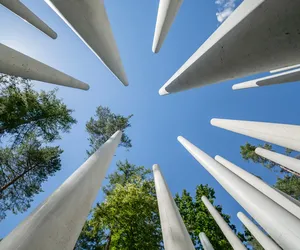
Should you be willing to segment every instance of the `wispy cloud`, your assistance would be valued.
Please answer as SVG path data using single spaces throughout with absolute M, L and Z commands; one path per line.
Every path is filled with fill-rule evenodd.
M 236 6 L 236 0 L 215 0 L 216 5 L 217 3 L 218 8 L 218 12 L 216 13 L 217 19 L 219 22 L 223 22 L 227 17 L 229 17 L 234 10 Z

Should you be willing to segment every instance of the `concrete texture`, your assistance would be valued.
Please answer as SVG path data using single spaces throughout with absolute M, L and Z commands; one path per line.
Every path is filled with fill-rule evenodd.
M 159 213 L 162 230 L 163 235 L 164 247 L 167 250 L 195 250 L 193 244 L 178 210 L 178 209 L 168 188 L 160 169 L 158 164 L 153 165 L 153 170 L 155 185 L 156 192 L 158 203 Z
M 220 228 L 224 235 L 227 239 L 233 248 L 235 250 L 246 250 L 246 248 L 242 243 L 235 233 L 232 230 L 219 213 L 215 208 L 205 196 L 202 196 L 201 199 L 208 210 Z
M 275 202 L 263 194 L 251 185 L 223 166 L 184 138 L 180 136 L 178 140 L 192 155 L 223 187 L 260 225 L 283 249 L 298 249 L 300 244 L 300 238 L 299 234 L 300 226 L 300 220 Z
M 231 79 L 235 79 L 300 63 L 299 29 L 300 25 L 300 17 L 299 13 L 300 5 L 300 1 L 290 0 L 281 1 L 279 0 L 244 0 L 240 5 L 187 61 L 182 66 L 165 84 L 159 91 L 160 95 L 164 95 L 190 89 L 199 87 L 210 84 L 223 82 Z
M 252 137 L 257 139 L 276 144 L 280 146 L 295 150 L 296 151 L 300 151 L 300 126 L 294 125 L 283 124 L 275 123 L 257 122 L 249 121 L 233 120 L 225 119 L 211 119 L 211 125 L 221 128 L 237 133 Z
M 237 216 L 240 220 L 251 233 L 254 237 L 261 245 L 265 250 L 281 250 L 281 248 L 269 237 L 256 226 L 248 217 L 241 212 L 240 211 L 237 215 Z
M 104 5 L 104 1 L 98 0 L 44 0 L 65 22 L 94 53 L 107 67 L 126 87 L 128 82 L 117 47 Z
M 89 85 L 78 80 L 53 68 L 34 59 L 23 54 L 4 45 L 0 43 L 0 73 L 26 78 L 39 81 L 46 82 L 68 87 L 76 88 L 84 90 L 89 90 Z
M 0 4 L 1 4 L 23 19 L 44 33 L 53 39 L 57 39 L 57 33 L 54 31 L 38 17 L 21 2 L 18 0 L 0 0 Z
M 73 250 L 77 240 L 95 199 L 101 186 L 102 181 L 105 177 L 106 172 L 109 166 L 122 135 L 122 131 L 118 131 L 104 144 L 79 168 L 51 195 L 42 203 L 18 226 L 0 243 L 0 250 L 51 250 L 56 249 Z
M 154 36 L 152 48 L 153 53 L 158 53 L 165 39 L 172 24 L 181 5 L 183 0 L 161 0 L 159 1 L 159 5 L 156 24 Z

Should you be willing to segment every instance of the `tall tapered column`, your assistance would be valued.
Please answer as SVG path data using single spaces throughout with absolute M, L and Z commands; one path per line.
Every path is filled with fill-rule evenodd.
M 224 188 L 265 230 L 283 249 L 297 249 L 300 244 L 299 232 L 300 228 L 300 220 L 275 202 L 266 196 L 232 172 L 217 162 L 212 158 L 182 137 L 178 137 L 178 139 L 181 143 L 194 157 Z
M 285 71 L 296 68 L 300 67 L 300 64 L 295 64 L 297 65 L 293 65 L 277 69 L 271 70 L 270 73 L 272 73 L 272 74 L 280 72 Z
M 19 250 L 34 250 L 73 249 L 99 190 L 115 151 L 120 141 L 122 131 L 118 131 L 104 144 L 79 168 L 47 199 L 37 207 L 31 215 L 30 215 L 0 243 L 0 250 L 10 250 L 14 249 Z
M 159 91 L 160 95 L 164 95 L 182 91 L 228 80 L 238 78 L 287 66 L 300 63 L 300 53 L 298 29 L 300 25 L 300 14 L 299 16 L 300 1 L 289 0 L 285 1 L 263 0 L 244 0 L 240 5 L 230 16 L 181 67 L 165 84 Z
M 1 4 L 23 19 L 53 39 L 57 39 L 57 35 L 55 31 L 54 31 L 38 17 L 21 2 L 18 0 L 0 0 L 0 4 Z
M 237 215 L 240 220 L 255 238 L 261 245 L 265 250 L 281 250 L 281 248 L 269 237 L 264 233 L 247 217 L 241 212 L 240 211 Z
M 104 5 L 104 0 L 46 0 L 45 1 L 65 22 L 94 53 L 121 82 L 126 86 L 129 84 L 124 70 L 118 50 Z
M 208 210 L 216 222 L 227 239 L 233 248 L 235 250 L 246 250 L 246 248 L 239 239 L 222 217 L 219 213 L 205 196 L 202 196 L 201 199 Z
M 159 3 L 156 25 L 155 30 L 153 44 L 152 49 L 153 53 L 158 53 L 165 39 L 172 24 L 181 5 L 183 0 L 160 0 Z
M 288 168 L 289 169 L 299 174 L 300 174 L 300 160 L 298 159 L 287 156 L 271 151 L 261 148 L 256 148 L 255 153 L 278 164 Z
M 205 250 L 214 250 L 213 246 L 212 245 L 207 237 L 205 233 L 201 232 L 199 235 L 200 240 L 202 245 L 204 249 Z
M 195 249 L 192 242 L 188 232 L 181 217 L 177 207 L 168 188 L 163 176 L 158 165 L 156 163 L 153 167 L 153 171 L 158 204 L 160 218 L 163 236 L 164 246 L 166 250 L 183 250 L 181 249 L 189 250 L 193 250 Z
M 218 162 L 232 172 L 238 176 L 268 197 L 281 206 L 294 215 L 300 219 L 300 207 L 295 204 L 295 203 L 288 199 L 284 196 L 276 191 L 275 189 L 271 187 L 266 183 L 257 177 L 239 167 L 227 160 L 220 156 L 216 156 L 215 159 Z
M 249 88 L 260 87 L 272 85 L 299 81 L 300 79 L 300 69 L 296 69 L 290 71 L 277 74 L 253 80 L 233 85 L 232 88 L 233 90 L 237 90 Z
M 0 43 L 0 73 L 21 77 L 33 80 L 41 81 L 51 83 L 68 87 L 76 88 L 84 90 L 89 90 L 89 85 L 78 80 L 55 69 L 34 59 L 23 54 L 4 45 Z
M 211 122 L 212 125 L 218 127 L 234 132 L 238 133 L 258 139 L 268 142 L 276 144 L 280 146 L 292 149 L 300 152 L 300 126 L 294 125 L 283 124 L 273 123 L 257 122 L 249 121 L 233 120 L 225 119 L 212 119 Z

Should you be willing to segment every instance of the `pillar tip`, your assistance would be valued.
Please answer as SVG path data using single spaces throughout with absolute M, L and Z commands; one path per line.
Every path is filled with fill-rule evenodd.
M 221 158 L 219 157 L 221 156 L 217 155 L 213 158 L 217 161 L 219 161 L 217 160 Z
M 180 143 L 184 138 L 183 136 L 178 136 L 177 139 Z
M 212 118 L 214 119 L 211 119 L 210 123 L 212 124 L 210 125 L 217 126 L 219 120 L 220 120 L 222 119 Z
M 258 147 L 255 149 L 255 153 L 258 154 L 263 150 L 262 148 Z
M 152 168 L 153 168 L 153 171 L 158 170 L 159 170 L 159 165 L 158 164 L 154 164 Z
M 159 95 L 164 96 L 162 95 L 166 95 L 170 94 L 166 91 L 164 87 L 162 87 L 161 89 L 160 87 L 159 94 Z

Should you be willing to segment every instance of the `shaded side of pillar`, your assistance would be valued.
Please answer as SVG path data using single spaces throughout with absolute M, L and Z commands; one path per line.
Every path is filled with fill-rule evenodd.
M 202 196 L 201 199 L 208 210 L 216 222 L 227 239 L 233 248 L 235 250 L 246 250 L 246 248 L 242 243 L 240 240 L 232 230 L 219 213 L 205 196 Z
M 300 220 L 275 202 L 263 194 L 251 185 L 229 170 L 217 162 L 205 153 L 188 141 L 182 137 L 178 137 L 178 139 L 181 143 L 194 157 L 223 187 L 260 225 L 283 249 L 297 249 L 300 244 L 300 239 L 299 235 L 300 227 Z
M 0 0 L 0 4 L 1 4 L 26 21 L 47 35 L 53 39 L 57 39 L 57 35 L 55 31 L 54 31 L 45 23 L 30 10 L 21 2 L 18 0 Z
M 270 186 L 259 178 L 246 171 L 239 167 L 222 157 L 217 155 L 215 158 L 215 160 L 232 172 L 248 183 L 268 197 L 284 208 L 291 213 L 300 219 L 300 207 L 295 204 L 295 203 L 288 199 L 284 196 L 276 191 L 273 187 Z
M 221 128 L 237 133 L 252 137 L 258 139 L 268 142 L 276 144 L 280 146 L 292 149 L 296 151 L 300 151 L 300 126 L 294 125 L 274 123 L 258 122 L 237 120 L 221 119 L 211 119 L 211 125 Z
M 58 85 L 86 90 L 89 90 L 89 85 L 74 78 L 47 65 L 6 46 L 0 43 L 0 73 L 2 73 L 39 81 L 56 84 Z
M 281 248 L 269 237 L 263 232 L 246 216 L 241 212 L 240 211 L 237 215 L 240 220 L 255 238 L 261 245 L 265 250 L 281 250 Z
M 125 86 L 129 85 L 121 60 L 117 46 L 104 5 L 104 1 L 100 0 L 48 0 L 44 0 L 63 20 L 75 33 L 88 47 Z
M 199 235 L 200 240 L 202 245 L 204 249 L 205 250 L 214 250 L 214 249 L 211 243 L 204 232 L 201 232 Z
M 160 170 L 159 165 L 155 164 L 153 167 L 153 171 L 158 204 L 160 218 L 163 236 L 164 246 L 165 250 L 183 250 L 181 249 L 190 250 L 195 250 L 189 234 L 186 228 L 171 194 L 168 188 L 164 178 Z
M 161 0 L 159 1 L 159 5 L 156 24 L 154 36 L 152 48 L 153 53 L 158 53 L 167 35 L 172 24 L 181 5 L 183 0 Z
M 79 168 L 51 195 L 42 203 L 17 227 L 0 243 L 0 250 L 34 250 L 73 249 L 99 190 L 115 151 L 121 139 L 122 132 L 118 131 L 104 144 Z
M 300 160 L 295 158 L 294 158 L 284 155 L 268 150 L 261 148 L 259 148 L 259 147 L 255 149 L 255 153 L 258 155 L 262 156 L 262 157 L 272 161 L 293 171 L 299 174 L 300 174 Z

